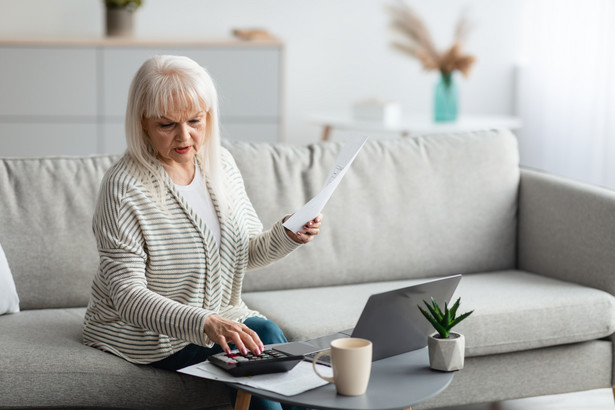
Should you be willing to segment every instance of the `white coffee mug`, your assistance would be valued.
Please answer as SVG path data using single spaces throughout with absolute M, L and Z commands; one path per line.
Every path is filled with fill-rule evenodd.
M 359 338 L 340 338 L 332 341 L 330 349 L 318 353 L 313 360 L 313 369 L 318 376 L 325 380 L 335 384 L 338 395 L 356 396 L 364 394 L 367 388 L 370 376 L 372 361 L 372 342 L 368 340 Z M 326 377 L 319 373 L 315 365 L 319 358 L 325 355 L 330 355 L 332 364 L 333 377 Z

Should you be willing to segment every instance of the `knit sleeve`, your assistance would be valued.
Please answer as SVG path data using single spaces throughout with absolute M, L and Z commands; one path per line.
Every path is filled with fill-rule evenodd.
M 163 296 L 149 289 L 146 274 L 148 255 L 141 224 L 148 223 L 147 214 L 152 214 L 147 199 L 143 193 L 129 187 L 124 178 L 105 178 L 93 222 L 93 229 L 97 242 L 100 259 L 99 275 L 104 288 L 100 290 L 111 303 L 108 309 L 114 310 L 121 320 L 137 328 L 149 330 L 155 334 L 168 336 L 193 343 L 206 346 L 212 344 L 204 332 L 206 319 L 212 313 L 201 308 L 180 303 Z
M 223 166 L 227 175 L 228 180 L 228 184 L 235 209 L 240 211 L 243 216 L 244 225 L 248 231 L 249 241 L 247 269 L 252 269 L 266 266 L 286 256 L 301 245 L 288 237 L 283 226 L 281 220 L 277 222 L 267 231 L 263 232 L 262 224 L 247 194 L 241 174 L 231 154 L 225 148 L 222 151 Z
M 248 269 L 259 268 L 267 265 L 286 256 L 301 245 L 289 238 L 280 220 L 274 224 L 271 229 L 256 236 L 250 238 L 249 255 Z

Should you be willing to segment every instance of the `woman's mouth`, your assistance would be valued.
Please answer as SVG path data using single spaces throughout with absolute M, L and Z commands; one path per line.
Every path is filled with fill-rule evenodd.
M 186 154 L 190 150 L 190 146 L 186 146 L 188 147 L 180 147 L 173 149 L 179 154 Z

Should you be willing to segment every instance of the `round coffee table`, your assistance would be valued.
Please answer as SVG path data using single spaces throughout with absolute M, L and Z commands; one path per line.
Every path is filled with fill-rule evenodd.
M 252 395 L 288 404 L 317 409 L 354 410 L 368 410 L 405 409 L 425 401 L 441 393 L 451 382 L 454 376 L 453 372 L 441 372 L 433 370 L 429 367 L 427 347 L 421 349 L 377 361 L 373 363 L 368 389 L 364 395 L 351 397 L 338 395 L 333 384 L 329 384 L 294 396 L 285 396 L 267 391 L 243 385 L 231 384 L 238 389 L 238 393 L 235 410 L 247 410 Z

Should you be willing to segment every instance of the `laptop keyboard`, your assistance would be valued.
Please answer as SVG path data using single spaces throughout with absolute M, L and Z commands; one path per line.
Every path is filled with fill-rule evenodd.
M 316 363 L 331 367 L 331 356 L 329 355 L 324 355 L 320 357 Z M 306 360 L 312 362 L 313 362 L 314 357 L 320 352 L 314 352 L 305 355 Z

